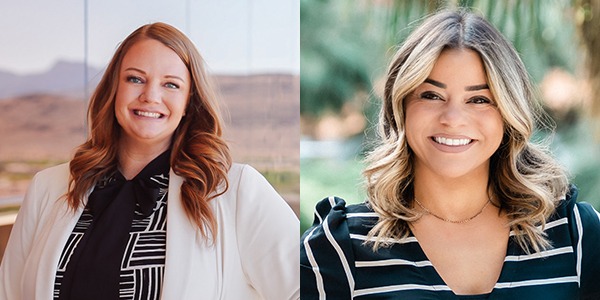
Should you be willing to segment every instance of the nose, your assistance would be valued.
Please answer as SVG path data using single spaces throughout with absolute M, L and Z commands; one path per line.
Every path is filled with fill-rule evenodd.
M 440 123 L 446 126 L 451 127 L 459 127 L 465 124 L 467 119 L 467 116 L 462 103 L 459 101 L 447 101 L 444 105 L 440 114 L 439 119 Z
M 162 98 L 161 92 L 159 87 L 152 83 L 148 82 L 144 87 L 139 97 L 140 97 L 140 101 L 144 102 L 153 103 L 157 103 L 161 101 L 161 96 Z

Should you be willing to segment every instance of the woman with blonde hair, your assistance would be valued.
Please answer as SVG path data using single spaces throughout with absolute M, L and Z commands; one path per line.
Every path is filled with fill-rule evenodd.
M 44 170 L 35 176 L 26 195 L 11 234 L 0 270 L 0 299 L 296 299 L 298 295 L 297 241 L 293 237 L 299 228 L 297 219 L 289 207 L 262 176 L 250 166 L 232 163 L 228 147 L 222 138 L 221 121 L 202 58 L 191 41 L 177 29 L 164 23 L 155 23 L 140 27 L 128 36 L 117 49 L 91 99 L 88 113 L 90 132 L 88 140 L 78 148 L 70 163 Z
M 368 156 L 364 173 L 368 197 L 366 203 L 346 206 L 344 200 L 332 196 L 317 203 L 314 225 L 305 232 L 301 241 L 301 299 L 554 299 L 600 298 L 600 288 L 595 281 L 600 277 L 600 217 L 590 205 L 576 202 L 577 192 L 558 163 L 540 146 L 530 141 L 536 116 L 534 92 L 523 63 L 510 43 L 486 19 L 465 10 L 445 10 L 426 18 L 399 48 L 388 69 L 379 123 L 380 142 Z

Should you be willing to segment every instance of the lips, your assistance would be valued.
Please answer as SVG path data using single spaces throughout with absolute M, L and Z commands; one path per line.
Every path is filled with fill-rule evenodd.
M 448 146 L 464 146 L 469 144 L 473 142 L 473 139 L 467 138 L 452 138 L 437 136 L 430 137 L 435 143 Z
M 464 152 L 471 148 L 477 141 L 477 140 L 469 138 L 468 136 L 452 136 L 439 134 L 439 135 L 430 136 L 429 139 L 432 143 L 433 147 L 442 152 L 449 153 L 459 153 Z
M 148 111 L 140 110 L 135 109 L 134 111 L 133 109 L 133 113 L 138 116 L 156 119 L 160 119 L 160 118 L 164 117 L 164 114 L 160 114 L 162 113 Z

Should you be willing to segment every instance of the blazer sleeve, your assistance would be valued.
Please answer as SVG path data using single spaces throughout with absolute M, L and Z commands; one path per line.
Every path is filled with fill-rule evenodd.
M 320 201 L 316 207 L 314 223 L 302 236 L 301 241 L 300 263 L 301 267 L 301 294 L 303 300 L 322 299 L 353 299 L 355 265 L 354 253 L 347 221 L 345 201 L 335 197 L 330 197 Z
M 252 167 L 245 165 L 241 173 L 237 194 L 237 204 L 236 229 L 240 256 L 243 270 L 249 282 L 264 299 L 273 300 L 299 299 L 299 273 L 298 258 L 299 254 L 297 237 L 299 233 L 299 220 L 288 205 L 261 174 Z
M 577 267 L 580 274 L 580 285 L 581 299 L 600 299 L 600 286 L 597 281 L 600 277 L 600 216 L 596 210 L 589 204 L 580 202 L 575 204 L 574 215 L 576 228 L 573 230 L 577 232 L 578 239 L 574 247 L 578 257 Z
M 10 235 L 0 267 L 0 300 L 15 300 L 22 299 L 22 282 L 25 265 L 31 249 L 35 234 L 37 224 L 36 220 L 39 220 L 39 214 L 41 210 L 38 206 L 40 201 L 37 187 L 38 175 L 36 175 L 29 186 L 12 229 Z

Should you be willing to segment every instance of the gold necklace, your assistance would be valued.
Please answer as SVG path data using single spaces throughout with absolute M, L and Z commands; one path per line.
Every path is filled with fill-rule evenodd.
M 489 197 L 488 200 L 478 213 L 475 214 L 475 215 L 465 219 L 461 220 L 452 220 L 444 218 L 432 212 L 423 206 L 423 204 L 414 197 L 414 199 L 417 203 L 423 210 L 426 213 L 431 215 L 440 220 L 451 223 L 458 224 L 463 224 L 468 222 L 480 215 L 489 204 L 491 200 Z

